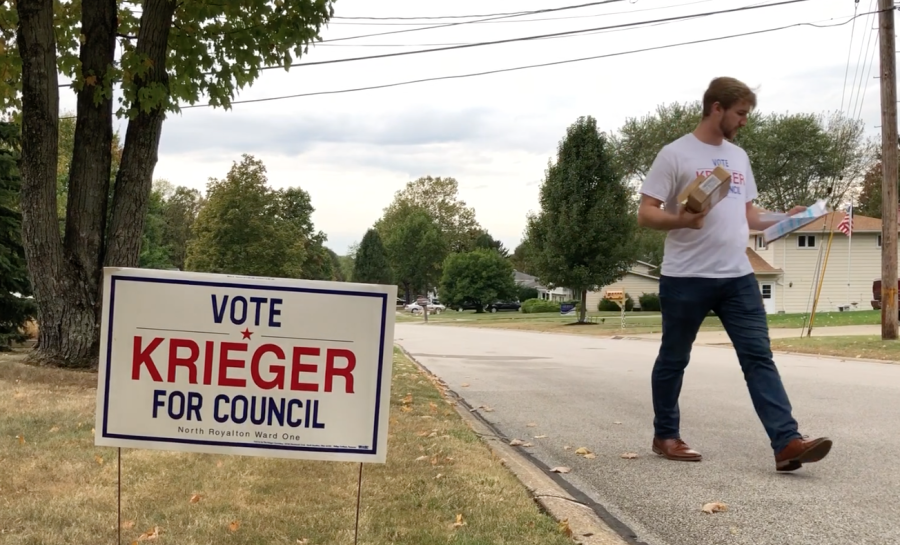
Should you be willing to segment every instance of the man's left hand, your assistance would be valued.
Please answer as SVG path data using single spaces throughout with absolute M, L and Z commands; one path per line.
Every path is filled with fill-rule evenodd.
M 798 206 L 800 205 L 793 207 L 788 213 L 789 217 L 802 212 L 806 210 L 808 208 L 805 206 Z

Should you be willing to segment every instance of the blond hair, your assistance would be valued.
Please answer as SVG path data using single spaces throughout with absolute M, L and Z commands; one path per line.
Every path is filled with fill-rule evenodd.
M 703 96 L 703 117 L 710 115 L 714 104 L 718 103 L 726 110 L 741 102 L 745 102 L 749 104 L 751 108 L 756 108 L 757 98 L 755 92 L 749 88 L 746 84 L 734 78 L 726 77 L 719 77 L 712 80 L 709 85 Z

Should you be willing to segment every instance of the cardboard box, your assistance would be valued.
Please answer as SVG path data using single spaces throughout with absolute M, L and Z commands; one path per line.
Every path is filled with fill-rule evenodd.
M 678 197 L 678 201 L 690 212 L 699 213 L 711 208 L 727 196 L 730 190 L 731 174 L 720 166 L 716 166 L 709 176 L 699 176 L 686 187 Z

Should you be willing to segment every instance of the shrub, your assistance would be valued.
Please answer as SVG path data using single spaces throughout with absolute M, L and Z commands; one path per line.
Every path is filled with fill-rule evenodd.
M 618 303 L 604 297 L 600 301 L 598 305 L 598 310 L 604 312 L 620 312 L 621 309 Z M 630 294 L 626 293 L 625 310 L 629 312 L 633 310 L 634 302 Z
M 659 297 L 658 293 L 643 293 L 639 298 L 640 306 L 642 311 L 655 312 L 659 312 L 661 309 Z
M 549 301 L 536 298 L 534 298 L 523 301 L 521 308 L 522 313 L 541 313 L 560 312 L 560 303 L 553 301 Z
M 539 294 L 536 288 L 531 287 L 517 286 L 518 298 L 519 301 L 525 301 L 531 299 L 539 299 Z

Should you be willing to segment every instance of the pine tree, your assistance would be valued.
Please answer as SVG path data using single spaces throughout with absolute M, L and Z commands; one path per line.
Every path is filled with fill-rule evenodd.
M 36 307 L 30 297 L 32 293 L 26 265 L 21 228 L 22 218 L 18 205 L 21 182 L 16 162 L 16 140 L 19 129 L 13 124 L 0 122 L 0 351 L 8 350 L 12 342 L 25 342 L 24 327 L 27 321 L 34 318 Z
M 637 224 L 629 199 L 629 191 L 614 163 L 614 152 L 606 136 L 598 131 L 595 119 L 589 116 L 580 118 L 568 128 L 565 138 L 559 143 L 556 163 L 550 165 L 540 191 L 541 212 L 529 216 L 526 236 L 533 248 L 532 254 L 537 275 L 543 283 L 566 287 L 581 295 L 580 323 L 586 323 L 586 292 L 612 283 L 623 276 L 637 257 L 637 249 L 633 242 Z
M 379 284 L 388 285 L 392 283 L 392 273 L 381 237 L 375 229 L 369 229 L 364 236 L 357 251 L 352 278 L 352 282 Z

